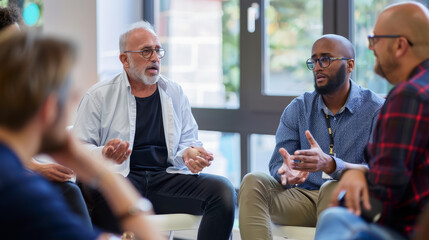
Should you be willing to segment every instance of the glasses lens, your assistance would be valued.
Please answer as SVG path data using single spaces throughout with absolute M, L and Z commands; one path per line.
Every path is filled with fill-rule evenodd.
M 330 64 L 330 58 L 328 57 L 321 57 L 319 60 L 319 64 L 320 64 L 322 68 L 327 68 Z
M 313 70 L 314 68 L 314 63 L 315 63 L 313 59 L 309 58 L 311 59 L 308 59 L 306 62 L 307 67 L 309 70 Z
M 159 58 L 160 58 L 164 57 L 165 53 L 165 50 L 161 48 L 155 50 L 158 57 Z
M 142 52 L 142 56 L 147 59 L 150 59 L 152 55 L 153 51 L 152 49 L 143 49 Z

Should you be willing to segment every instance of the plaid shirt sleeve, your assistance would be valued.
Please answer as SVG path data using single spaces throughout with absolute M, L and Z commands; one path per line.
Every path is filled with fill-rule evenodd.
M 408 211 L 412 209 L 421 209 L 421 201 L 429 192 L 427 163 L 429 159 L 428 153 L 429 119 L 427 95 L 427 87 L 422 87 L 411 82 L 406 82 L 393 89 L 380 113 L 372 142 L 368 146 L 368 153 L 371 158 L 369 162 L 368 182 L 371 195 L 383 202 L 383 213 L 379 223 L 386 225 L 390 223 L 402 221 L 398 230 L 406 235 L 410 234 L 418 212 Z

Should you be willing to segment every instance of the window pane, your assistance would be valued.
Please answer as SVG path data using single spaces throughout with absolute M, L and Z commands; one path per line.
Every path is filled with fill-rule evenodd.
M 387 6 L 395 3 L 404 2 L 400 0 L 367 0 L 363 1 L 355 1 L 355 29 L 354 40 L 356 51 L 356 63 L 355 70 L 356 77 L 355 81 L 359 84 L 372 90 L 377 93 L 384 95 L 388 93 L 392 87 L 386 80 L 375 74 L 373 70 L 375 63 L 375 58 L 373 52 L 368 49 L 368 43 L 367 36 L 373 34 L 373 28 L 376 20 L 381 11 Z M 421 0 L 420 2 L 427 6 L 429 5 L 429 0 Z
M 271 0 L 266 11 L 266 32 L 268 39 L 266 48 L 268 67 L 267 72 L 270 76 L 266 76 L 263 86 L 263 93 L 269 95 L 289 95 L 296 96 L 301 94 L 306 91 L 310 91 L 314 90 L 314 82 L 312 74 L 305 65 L 305 61 L 311 56 L 311 48 L 314 40 L 321 36 L 323 27 L 322 22 L 322 0 L 305 1 L 299 0 Z
M 250 167 L 251 172 L 256 171 L 260 171 L 269 174 L 269 170 L 268 166 L 275 147 L 275 135 L 252 134 L 250 138 L 250 153 L 251 151 L 250 158 L 251 162 Z
M 193 107 L 224 108 L 239 108 L 239 102 L 238 94 L 239 84 L 239 0 L 222 1 L 204 0 L 160 0 L 157 8 L 159 9 L 156 23 L 161 42 L 166 51 L 166 55 L 163 60 L 161 72 L 168 78 L 179 83 L 183 88 Z
M 355 1 L 355 29 L 354 40 L 356 52 L 356 65 L 354 70 L 356 76 L 354 80 L 360 85 L 370 89 L 379 94 L 387 94 L 392 86 L 384 79 L 374 73 L 373 68 L 375 64 L 375 58 L 373 52 L 368 49 L 368 43 L 367 36 L 373 34 L 373 27 L 380 12 L 389 4 L 401 1 L 399 0 L 367 0 L 365 1 Z
M 236 133 L 219 132 L 209 131 L 199 131 L 199 138 L 204 144 L 204 148 L 208 151 L 214 153 L 214 160 L 211 166 L 203 170 L 203 173 L 208 173 L 215 174 L 227 177 L 232 183 L 234 187 L 239 188 L 240 182 L 240 170 L 241 166 L 240 161 L 240 134 Z

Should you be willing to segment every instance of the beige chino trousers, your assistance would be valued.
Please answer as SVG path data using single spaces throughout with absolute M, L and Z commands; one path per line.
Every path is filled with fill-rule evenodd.
M 262 172 L 254 172 L 246 175 L 242 181 L 239 192 L 239 225 L 241 238 L 244 240 L 267 240 L 272 239 L 271 224 L 271 220 L 274 224 L 283 225 L 298 226 L 315 227 L 317 222 L 317 216 L 325 209 L 329 206 L 330 196 L 338 181 L 330 181 L 323 184 L 320 190 L 309 190 L 297 187 L 288 189 L 284 189 L 282 185 L 272 177 Z

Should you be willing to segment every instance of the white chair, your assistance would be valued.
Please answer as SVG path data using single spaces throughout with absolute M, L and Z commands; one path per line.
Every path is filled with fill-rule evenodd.
M 306 240 L 313 240 L 315 235 L 315 232 L 316 228 L 312 227 L 291 226 L 277 225 L 273 224 L 273 235 L 276 236 L 289 239 Z
M 169 240 L 173 240 L 174 235 L 174 231 L 185 230 L 195 230 L 199 227 L 201 220 L 202 216 L 193 215 L 189 214 L 183 214 L 162 214 L 152 215 L 148 216 L 149 221 L 157 226 L 158 226 L 159 230 L 165 232 L 169 232 Z

